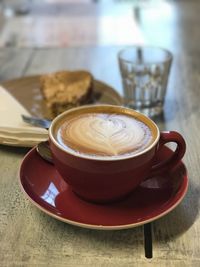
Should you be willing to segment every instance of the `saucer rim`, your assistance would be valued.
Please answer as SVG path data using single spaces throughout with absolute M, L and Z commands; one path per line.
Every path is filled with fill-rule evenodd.
M 36 147 L 33 147 L 25 156 L 22 161 L 19 168 L 18 173 L 18 178 L 19 185 L 26 198 L 30 201 L 32 205 L 33 205 L 46 214 L 53 218 L 63 222 L 71 225 L 76 226 L 83 228 L 95 230 L 121 230 L 133 228 L 152 222 L 166 215 L 176 208 L 182 201 L 186 194 L 188 190 L 189 183 L 188 176 L 188 172 L 186 167 L 184 163 L 180 159 L 180 163 L 184 166 L 185 170 L 185 178 L 182 184 L 185 183 L 185 186 L 181 195 L 175 203 L 170 207 L 156 216 L 152 216 L 152 217 L 146 220 L 139 222 L 129 224 L 125 224 L 112 226 L 105 226 L 100 224 L 98 225 L 83 223 L 82 223 L 72 220 L 64 218 L 53 213 L 44 208 L 38 203 L 32 199 L 30 195 L 28 194 L 23 186 L 21 176 L 22 178 L 22 168 L 25 163 L 25 162 L 30 155 L 31 154 L 36 150 Z M 171 150 L 170 148 L 166 147 L 166 149 Z M 42 157 L 41 160 L 43 160 Z

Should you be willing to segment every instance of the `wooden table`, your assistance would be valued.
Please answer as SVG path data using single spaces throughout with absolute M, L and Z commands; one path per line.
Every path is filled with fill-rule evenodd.
M 122 231 L 98 231 L 80 228 L 66 224 L 50 217 L 29 203 L 21 191 L 18 182 L 18 172 L 21 161 L 28 149 L 4 146 L 0 146 L 0 166 L 1 170 L 0 185 L 0 266 L 4 267 L 13 266 L 104 266 L 160 266 L 164 267 L 187 266 L 200 266 L 200 221 L 199 217 L 200 199 L 199 175 L 200 171 L 199 157 L 200 145 L 199 139 L 200 97 L 200 18 L 199 14 L 200 6 L 200 1 L 177 1 L 177 3 L 172 2 L 166 11 L 166 16 L 154 17 L 149 22 L 147 14 L 148 10 L 143 10 L 140 15 L 141 29 L 147 39 L 148 43 L 165 47 L 172 51 L 174 55 L 174 60 L 169 82 L 163 118 L 158 124 L 161 130 L 177 130 L 185 137 L 187 144 L 187 152 L 184 158 L 188 171 L 190 183 L 188 193 L 180 205 L 166 216 L 153 222 L 153 259 L 146 259 L 144 253 L 143 226 Z M 88 46 L 86 47 L 78 47 L 39 49 L 30 48 L 22 49 L 12 47 L 0 49 L 0 80 L 5 80 L 23 76 L 44 73 L 61 69 L 71 69 L 84 68 L 90 70 L 96 78 L 104 81 L 122 93 L 116 56 L 120 46 Z

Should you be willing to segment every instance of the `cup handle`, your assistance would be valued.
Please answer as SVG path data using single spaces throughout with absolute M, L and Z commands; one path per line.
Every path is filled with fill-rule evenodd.
M 184 139 L 182 136 L 182 135 L 175 131 L 170 131 L 166 132 L 162 132 L 160 133 L 160 137 L 156 154 L 166 143 L 173 142 L 177 144 L 177 146 L 172 156 L 167 159 L 152 166 L 151 175 L 151 177 L 156 175 L 164 171 L 168 171 L 174 168 L 180 161 L 183 157 L 185 153 L 186 149 L 186 144 Z

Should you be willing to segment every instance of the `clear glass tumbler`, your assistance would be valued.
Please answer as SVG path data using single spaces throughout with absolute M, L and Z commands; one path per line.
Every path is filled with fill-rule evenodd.
M 148 116 L 152 117 L 158 115 L 162 112 L 165 98 L 168 79 L 171 65 L 173 57 L 170 51 L 160 48 L 156 47 L 142 46 L 136 46 L 134 47 L 126 48 L 120 51 L 118 55 L 119 64 L 123 86 L 124 97 L 125 105 L 141 112 Z

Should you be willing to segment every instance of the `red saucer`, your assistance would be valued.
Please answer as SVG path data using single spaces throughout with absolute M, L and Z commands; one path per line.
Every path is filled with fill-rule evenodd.
M 128 197 L 122 201 L 111 204 L 101 205 L 89 203 L 77 197 L 70 189 L 52 165 L 46 162 L 39 156 L 34 148 L 26 155 L 21 165 L 20 172 L 20 183 L 23 190 L 31 202 L 37 207 L 49 215 L 64 222 L 86 228 L 112 230 L 129 228 L 144 224 L 157 219 L 165 215 L 175 208 L 181 201 L 187 192 L 188 184 L 188 180 L 186 167 L 182 162 L 170 173 L 166 173 L 159 177 L 155 177 L 143 183 Z M 165 147 L 158 157 L 158 161 L 169 156 L 172 152 L 169 148 Z

